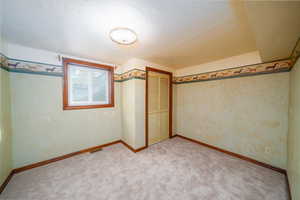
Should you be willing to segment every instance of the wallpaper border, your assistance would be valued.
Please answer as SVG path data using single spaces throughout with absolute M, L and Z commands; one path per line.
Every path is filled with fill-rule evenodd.
M 297 60 L 300 56 L 300 38 L 299 38 L 289 58 L 273 61 L 242 66 L 214 71 L 207 72 L 182 76 L 173 77 L 173 84 L 181 84 L 198 82 L 218 80 L 251 76 L 268 74 L 275 73 L 288 72 L 292 69 Z M 59 65 L 49 64 L 40 62 L 30 61 L 12 58 L 6 56 L 0 52 L 0 60 L 1 68 L 9 72 L 22 73 L 43 75 L 52 76 L 63 77 L 63 66 Z M 145 80 L 147 71 L 135 68 L 121 74 L 114 74 L 114 82 L 122 82 L 130 80 L 135 79 Z
M 0 52 L 1 68 L 2 68 L 7 71 L 12 72 L 19 73 L 36 74 L 41 75 L 54 76 L 63 77 L 63 67 L 60 65 L 56 65 L 38 62 L 18 59 L 10 58 L 1 53 Z
M 137 79 L 145 80 L 146 74 L 147 73 L 143 70 L 134 68 L 135 69 L 132 69 L 128 71 L 121 74 L 115 74 L 114 76 L 114 80 L 117 82 L 123 82 L 128 80 Z
M 285 60 L 280 60 L 276 61 L 261 63 L 237 67 L 214 71 L 206 72 L 197 74 L 182 76 L 174 77 L 173 79 L 173 83 L 176 84 L 199 82 L 217 80 L 243 77 L 250 76 L 267 74 L 285 72 L 289 72 L 293 64 L 292 60 L 290 59 L 283 59 Z
M 1 68 L 9 72 L 22 73 L 32 74 L 43 75 L 61 77 L 63 77 L 63 66 L 61 65 L 57 65 L 39 62 L 10 58 L 1 53 L 0 54 L 0 58 Z M 114 74 L 114 78 L 115 82 L 121 82 L 133 79 L 140 79 L 145 80 L 145 71 L 143 70 L 137 69 L 133 69 L 128 71 L 121 74 Z

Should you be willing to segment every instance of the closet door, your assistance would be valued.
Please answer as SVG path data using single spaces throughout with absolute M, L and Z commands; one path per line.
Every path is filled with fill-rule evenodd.
M 148 136 L 150 145 L 161 141 L 169 138 L 169 75 L 150 71 L 148 74 Z

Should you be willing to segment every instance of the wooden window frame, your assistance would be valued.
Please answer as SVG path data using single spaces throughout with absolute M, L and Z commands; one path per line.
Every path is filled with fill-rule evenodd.
M 114 107 L 114 67 L 95 63 L 68 58 L 63 58 L 64 73 L 63 84 L 63 110 L 85 109 L 99 108 L 103 108 Z M 82 105 L 74 106 L 69 105 L 69 99 L 68 94 L 69 96 L 68 89 L 69 89 L 68 82 L 69 81 L 68 66 L 70 64 L 74 64 L 83 67 L 100 69 L 108 71 L 108 86 L 109 102 L 108 104 L 90 105 Z

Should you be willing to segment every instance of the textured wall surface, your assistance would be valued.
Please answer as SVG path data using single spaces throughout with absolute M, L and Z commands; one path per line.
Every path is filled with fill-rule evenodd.
M 135 146 L 135 111 L 134 113 L 135 107 L 135 80 L 134 79 L 123 82 L 121 87 L 122 89 L 121 95 L 122 93 L 122 128 L 123 126 L 122 140 L 128 144 L 129 145 L 133 147 Z
M 122 83 L 122 114 L 123 132 L 122 139 L 133 148 L 137 149 L 145 145 L 145 80 L 133 79 L 123 82 Z
M 299 191 L 300 185 L 300 122 L 299 124 L 300 118 L 300 64 L 300 60 L 299 58 L 294 67 L 290 73 L 290 98 L 289 119 L 289 123 L 288 146 L 288 175 L 293 199 L 300 199 L 300 189 Z
M 13 140 L 13 147 L 14 167 L 18 167 L 35 162 L 41 161 L 85 148 L 113 141 L 121 138 L 135 149 L 145 146 L 145 80 L 135 78 L 121 82 L 115 82 L 116 107 L 99 109 L 62 111 L 62 77 L 57 77 L 14 73 L 10 73 L 10 80 L 13 104 L 12 109 L 13 129 L 14 133 Z M 289 79 L 289 73 L 280 73 L 267 75 L 202 82 L 175 84 L 173 90 L 174 102 L 173 133 L 177 133 L 253 158 L 279 167 L 286 168 L 286 155 Z M 14 58 L 29 60 L 57 65 L 61 64 L 57 59 L 57 54 L 52 52 L 38 50 L 11 44 L 8 48 L 8 55 Z M 144 64 L 136 61 L 140 65 L 136 67 L 144 66 Z
M 125 63 L 122 65 L 121 70 L 123 72 L 130 71 L 128 70 L 136 69 L 145 70 L 146 67 L 151 67 L 167 71 L 174 72 L 174 69 L 172 68 L 166 67 L 162 65 L 156 64 L 157 63 L 150 62 L 146 60 L 135 58 L 131 58 L 133 59 L 130 59 Z
M 177 132 L 176 133 L 177 129 L 177 107 L 178 109 L 177 104 L 177 84 L 173 84 L 172 87 L 173 91 L 172 89 L 173 100 L 172 98 L 173 102 L 173 108 L 172 112 L 173 110 L 172 117 L 172 135 L 175 135 Z
M 70 110 L 64 111 L 62 108 L 62 77 L 56 77 L 13 73 L 10 72 L 12 103 L 13 151 L 14 168 L 45 160 L 90 147 L 107 143 L 120 139 L 122 130 L 121 126 L 120 83 L 115 83 L 115 108 L 109 108 L 90 109 L 80 110 Z
M 9 78 L 9 73 L 6 71 L 0 68 L 0 186 L 7 177 L 11 171 L 12 167 L 12 148 L 11 144 L 12 136 L 11 123 L 10 102 Z
M 145 80 L 140 80 L 136 79 L 135 82 L 136 86 L 135 87 L 135 107 L 136 131 L 136 148 L 139 148 L 145 146 L 145 82 L 146 84 Z
M 11 124 L 10 99 L 9 73 L 1 68 L 0 69 L 0 186 L 8 176 L 11 171 L 12 167 L 12 152 L 11 139 L 12 135 Z M 4 40 L 2 36 L 2 31 L 3 31 L 2 27 L 3 17 L 3 0 L 0 0 L 0 53 L 5 53 L 6 45 Z M 0 65 L 1 65 L 3 60 L 0 60 Z M 1 56 L 2 59 L 5 58 Z
M 176 119 L 174 120 L 177 133 L 236 153 L 241 154 L 266 163 L 282 168 L 286 168 L 288 116 L 289 73 L 277 73 L 279 74 L 264 75 L 204 82 L 181 84 L 177 85 L 176 98 Z

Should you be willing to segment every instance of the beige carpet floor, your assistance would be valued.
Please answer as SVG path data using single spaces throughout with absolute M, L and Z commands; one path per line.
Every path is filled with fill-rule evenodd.
M 145 150 L 135 154 L 120 143 L 106 148 L 102 151 L 93 154 L 87 153 L 18 174 L 14 176 L 0 197 L 0 199 L 19 200 L 236 200 L 288 200 L 285 178 L 282 174 L 250 163 L 193 143 L 180 138 L 175 138 L 153 145 Z

